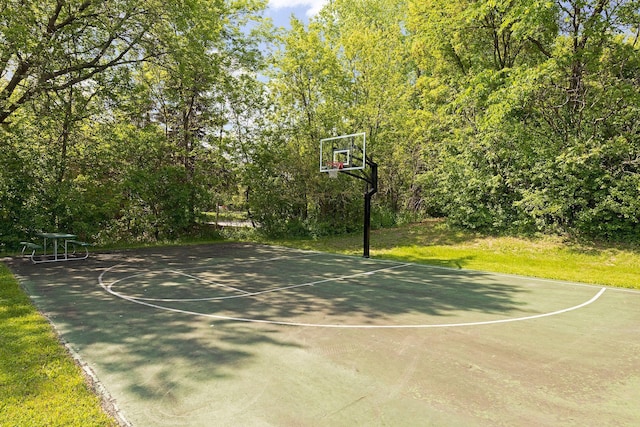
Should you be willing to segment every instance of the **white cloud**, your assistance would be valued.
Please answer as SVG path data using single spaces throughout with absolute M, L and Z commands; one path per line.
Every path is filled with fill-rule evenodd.
M 308 17 L 316 15 L 321 9 L 329 0 L 269 0 L 269 6 L 274 9 L 289 8 L 299 8 L 306 9 L 305 13 Z

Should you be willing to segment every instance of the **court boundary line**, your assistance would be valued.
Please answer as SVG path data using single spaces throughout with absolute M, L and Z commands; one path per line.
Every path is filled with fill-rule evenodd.
M 121 281 L 146 274 L 150 271 L 124 277 L 113 282 L 108 285 L 104 284 L 104 275 L 122 264 L 117 264 L 104 270 L 99 276 L 98 280 L 101 287 L 110 294 L 119 298 L 138 304 L 165 311 L 220 320 L 286 326 L 344 329 L 419 329 L 465 327 L 500 324 L 539 319 L 569 312 L 583 308 L 597 301 L 608 288 L 600 287 L 599 291 L 587 301 L 577 305 L 551 312 L 521 317 L 485 321 L 433 324 L 408 324 L 386 325 L 356 324 L 326 324 L 258 319 L 218 315 L 174 308 L 148 302 L 144 299 L 130 296 L 112 290 L 113 285 Z M 391 267 L 362 272 L 349 275 L 271 289 L 242 295 L 238 295 L 213 299 L 243 298 L 268 293 L 334 281 L 344 280 L 355 277 L 374 274 L 378 272 L 410 266 L 422 266 L 421 264 L 409 263 L 403 263 Z M 488 275 L 508 276 L 534 280 L 538 280 L 537 278 L 499 273 L 481 272 Z M 543 279 L 539 281 L 573 285 L 582 285 L 580 283 L 558 281 L 551 279 Z M 463 272 L 472 270 L 462 270 L 437 266 L 432 267 Z M 189 302 L 189 300 L 181 299 L 176 301 L 160 300 L 166 302 Z M 278 257 L 262 261 L 268 261 L 283 258 Z M 586 286 L 598 288 L 594 285 L 582 284 Z M 388 264 L 394 261 L 381 260 Z M 204 301 L 204 299 L 199 299 L 191 301 Z M 174 270 L 163 270 L 170 271 L 181 274 Z

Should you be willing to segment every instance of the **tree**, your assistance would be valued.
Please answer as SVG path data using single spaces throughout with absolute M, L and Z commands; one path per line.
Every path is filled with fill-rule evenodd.
M 300 22 L 293 20 L 290 31 L 283 36 L 283 50 L 276 58 L 276 66 L 270 86 L 278 109 L 278 120 L 289 125 L 290 149 L 297 151 L 298 179 L 307 184 L 304 192 L 313 222 L 329 224 L 326 229 L 342 230 L 341 224 L 348 218 L 361 218 L 359 202 L 362 183 L 356 180 L 329 182 L 317 173 L 317 152 L 320 138 L 363 131 L 367 134 L 368 153 L 380 163 L 382 203 L 393 210 L 407 202 L 406 189 L 411 186 L 412 172 L 397 166 L 414 152 L 405 123 L 412 93 L 411 82 L 415 79 L 414 68 L 409 58 L 407 36 L 404 26 L 405 2 L 395 0 L 368 0 L 363 2 L 331 1 L 306 28 Z M 356 204 L 345 203 L 345 199 L 359 200 Z
M 431 200 L 442 213 L 459 223 L 474 227 L 507 228 L 529 227 L 580 231 L 610 236 L 613 230 L 629 232 L 639 226 L 637 206 L 628 191 L 636 180 L 638 171 L 633 161 L 638 152 L 637 123 L 633 112 L 637 110 L 638 81 L 633 78 L 638 56 L 637 39 L 632 30 L 638 21 L 638 1 L 496 2 L 443 2 L 413 2 L 410 11 L 416 58 L 421 68 L 420 86 L 423 90 L 423 109 L 429 111 L 434 123 L 424 127 L 435 155 L 423 180 L 432 184 Z M 441 8 L 449 19 L 442 19 Z
M 210 203 L 205 199 L 217 177 L 220 151 L 211 149 L 212 133 L 221 130 L 230 117 L 226 100 L 237 87 L 235 80 L 239 74 L 254 75 L 258 67 L 257 43 L 261 40 L 246 31 L 250 22 L 259 20 L 258 13 L 265 5 L 265 1 L 195 1 L 184 4 L 164 3 L 151 0 L 140 2 L 67 2 L 60 0 L 53 4 L 29 5 L 19 2 L 3 4 L 0 14 L 0 35 L 8 46 L 0 52 L 3 69 L 0 79 L 0 109 L 3 113 L 2 144 L 18 180 L 2 175 L 0 187 L 11 194 L 0 194 L 0 199 L 12 205 L 19 218 L 6 235 L 24 235 L 35 229 L 59 227 L 96 238 L 99 233 L 116 239 L 128 233 L 138 236 L 168 236 L 185 230 L 194 223 L 196 210 Z
M 172 19 L 163 29 L 161 43 L 167 48 L 167 54 L 150 61 L 144 73 L 144 83 L 152 87 L 151 107 L 159 124 L 164 127 L 167 138 L 172 142 L 175 158 L 183 172 L 180 179 L 188 196 L 186 200 L 184 228 L 195 223 L 197 200 L 205 195 L 207 187 L 213 185 L 211 178 L 217 175 L 217 170 L 201 170 L 209 151 L 203 144 L 216 141 L 206 136 L 232 119 L 227 101 L 233 92 L 244 90 L 241 81 L 247 73 L 254 73 L 259 69 L 261 56 L 257 47 L 260 40 L 255 35 L 251 39 L 239 29 L 251 20 L 259 20 L 254 14 L 264 6 L 263 2 L 202 2 L 170 6 Z
M 108 1 L 86 0 L 82 1 L 52 0 L 35 4 L 16 0 L 8 0 L 0 11 L 0 39 L 2 43 L 0 54 L 0 123 L 4 123 L 20 108 L 41 94 L 66 90 L 83 82 L 90 84 L 95 76 L 112 68 L 140 61 L 147 54 L 153 24 L 162 19 L 158 3 L 154 0 L 136 1 Z

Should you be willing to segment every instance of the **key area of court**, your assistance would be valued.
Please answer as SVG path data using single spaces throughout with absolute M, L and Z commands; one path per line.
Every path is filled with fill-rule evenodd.
M 143 426 L 417 426 L 529 425 L 534 426 L 639 425 L 640 413 L 640 292 L 580 284 L 313 252 L 258 245 L 228 243 L 94 254 L 86 261 L 61 265 L 35 265 L 16 258 L 9 265 L 40 310 L 48 317 L 124 425 Z

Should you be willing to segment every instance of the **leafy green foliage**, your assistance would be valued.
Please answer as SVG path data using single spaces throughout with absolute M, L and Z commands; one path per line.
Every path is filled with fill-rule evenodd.
M 635 1 L 607 2 L 471 2 L 430 2 L 413 2 L 410 22 L 415 33 L 414 51 L 424 72 L 418 84 L 423 91 L 423 108 L 430 111 L 436 122 L 425 124 L 425 131 L 431 138 L 425 142 L 433 145 L 429 171 L 423 179 L 433 185 L 428 200 L 455 223 L 474 228 L 520 231 L 547 230 L 583 233 L 609 238 L 638 236 L 640 221 L 633 190 L 638 178 L 638 120 L 637 111 L 639 87 L 630 70 L 638 70 L 638 39 L 630 36 L 635 19 L 620 10 L 639 5 Z
M 272 122 L 287 124 L 287 134 L 282 135 L 290 143 L 282 145 L 287 158 L 296 158 L 295 167 L 289 170 L 295 180 L 305 184 L 293 196 L 306 205 L 297 221 L 307 225 L 308 232 L 318 236 L 362 228 L 362 206 L 363 182 L 341 175 L 337 181 L 328 180 L 326 174 L 318 174 L 317 153 L 319 140 L 324 137 L 363 132 L 367 133 L 367 155 L 380 164 L 379 198 L 384 210 L 396 211 L 410 204 L 409 197 L 421 198 L 408 190 L 415 187 L 416 174 L 401 165 L 415 158 L 416 147 L 404 123 L 407 119 L 412 93 L 411 82 L 415 77 L 412 66 L 405 61 L 409 56 L 407 37 L 404 27 L 405 10 L 403 1 L 374 0 L 356 4 L 346 1 L 331 2 L 306 28 L 300 21 L 292 20 L 290 30 L 282 35 L 281 51 L 276 54 L 270 85 L 274 108 Z
M 510 2 L 455 0 L 332 0 L 306 25 L 293 18 L 289 29 L 274 29 L 260 16 L 265 0 L 165 2 L 127 2 L 46 2 L 37 6 L 10 0 L 0 12 L 0 148 L 0 244 L 9 249 L 38 230 L 62 229 L 92 241 L 173 239 L 196 228 L 200 213 L 230 202 L 243 208 L 267 234 L 324 235 L 361 228 L 363 181 L 344 176 L 335 181 L 318 172 L 317 153 L 320 138 L 363 131 L 367 134 L 368 155 L 379 164 L 379 189 L 373 200 L 374 224 L 390 225 L 409 217 L 446 216 L 452 223 L 475 229 L 530 233 L 538 231 L 583 234 L 611 239 L 636 239 L 639 234 L 640 118 L 639 0 L 596 1 L 516 0 Z M 269 49 L 260 49 L 260 43 L 270 41 Z
M 237 186 L 229 185 L 237 170 L 228 160 L 235 156 L 233 141 L 242 130 L 228 124 L 238 117 L 238 110 L 230 108 L 260 67 L 260 10 L 265 7 L 265 1 L 196 1 L 177 4 L 147 0 L 140 2 L 46 2 L 38 6 L 9 1 L 0 12 L 0 38 L 5 42 L 0 50 L 0 158 L 4 167 L 0 176 L 1 225 L 0 243 L 11 249 L 38 230 L 65 230 L 92 241 L 172 239 L 196 226 L 199 212 L 210 208 L 214 201 L 237 193 Z

